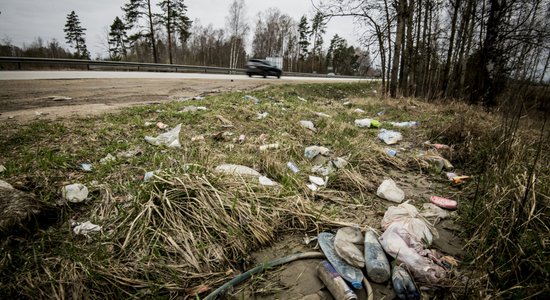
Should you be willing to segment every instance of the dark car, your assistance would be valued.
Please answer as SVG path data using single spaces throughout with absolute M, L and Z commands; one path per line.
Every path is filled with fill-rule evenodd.
M 282 74 L 282 70 L 275 66 L 270 62 L 266 60 L 260 59 L 250 59 L 246 65 L 246 74 L 250 77 L 253 75 L 260 75 L 264 77 L 271 76 L 275 76 L 279 79 Z

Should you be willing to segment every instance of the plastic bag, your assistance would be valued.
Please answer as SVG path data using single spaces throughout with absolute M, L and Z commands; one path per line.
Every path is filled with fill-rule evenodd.
M 385 142 L 386 144 L 390 145 L 395 144 L 402 140 L 403 137 L 402 137 L 401 133 L 395 131 L 383 129 L 381 129 L 379 135 L 378 133 L 378 138 Z
M 301 126 L 314 132 L 318 131 L 317 130 L 314 125 L 312 121 L 304 120 L 302 120 L 299 122 Z
M 92 224 L 89 220 L 85 222 L 80 224 L 76 226 L 73 230 L 75 234 L 79 234 L 86 235 L 86 236 L 92 233 L 96 233 L 101 231 L 102 227 L 98 225 Z
M 181 124 L 178 124 L 176 127 L 169 131 L 165 133 L 161 134 L 156 137 L 145 136 L 145 140 L 150 144 L 159 146 L 160 145 L 164 145 L 171 148 L 177 148 L 181 147 L 181 145 L 179 141 L 179 135 L 181 128 Z
M 365 119 L 357 119 L 355 120 L 355 124 L 357 127 L 364 128 L 374 127 L 376 128 L 380 127 L 380 122 L 376 120 L 367 118 Z
M 393 223 L 400 222 L 406 231 L 407 230 L 417 241 L 426 241 L 428 245 L 431 245 L 433 239 L 438 237 L 437 230 L 425 220 L 414 206 L 407 203 L 403 203 L 397 206 L 391 206 L 387 209 L 381 222 L 381 227 L 385 230 Z
M 73 184 L 65 186 L 64 187 L 62 191 L 62 195 L 64 199 L 70 202 L 75 203 L 79 203 L 85 200 L 87 200 L 86 199 L 88 195 L 88 191 L 87 187 L 82 184 L 76 183 L 77 184 Z
M 391 179 L 387 179 L 382 182 L 382 184 L 378 187 L 377 192 L 377 196 L 393 202 L 400 203 L 404 200 L 405 196 L 404 192 L 400 189 L 397 186 L 395 182 Z
M 320 146 L 310 146 L 304 149 L 304 156 L 309 159 L 313 159 L 318 155 L 329 155 L 330 150 L 328 148 Z
M 261 175 L 260 173 L 253 169 L 245 166 L 232 164 L 223 164 L 216 167 L 215 171 L 222 173 L 233 175 L 251 176 L 260 177 Z
M 364 254 L 359 250 L 355 244 L 363 244 L 363 237 L 359 228 L 349 227 L 345 227 L 338 230 L 334 242 L 334 247 L 338 256 L 351 265 L 359 268 L 363 268 L 365 264 L 364 258 Z

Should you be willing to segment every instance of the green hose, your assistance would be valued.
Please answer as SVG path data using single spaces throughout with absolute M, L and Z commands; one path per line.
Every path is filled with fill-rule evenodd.
M 274 260 L 265 264 L 259 265 L 248 271 L 237 276 L 233 279 L 221 286 L 217 289 L 208 295 L 204 300 L 211 300 L 216 299 L 219 295 L 223 295 L 228 289 L 238 284 L 256 274 L 268 269 L 284 264 L 298 260 L 303 259 L 320 259 L 325 258 L 325 254 L 318 252 L 307 252 L 305 253 L 298 253 Z

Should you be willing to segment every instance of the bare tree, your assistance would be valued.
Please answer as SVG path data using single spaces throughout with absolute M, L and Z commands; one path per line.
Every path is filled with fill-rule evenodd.
M 229 8 L 229 14 L 226 20 L 230 35 L 230 42 L 231 46 L 230 53 L 230 57 L 229 68 L 236 68 L 238 64 L 238 52 L 239 48 L 243 46 L 245 39 L 249 29 L 246 18 L 246 10 L 244 0 L 234 0 L 231 4 Z

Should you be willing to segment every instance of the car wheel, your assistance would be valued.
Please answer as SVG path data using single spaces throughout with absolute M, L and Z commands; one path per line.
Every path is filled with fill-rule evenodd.
M 277 78 L 280 79 L 281 75 L 279 74 L 277 74 Z

